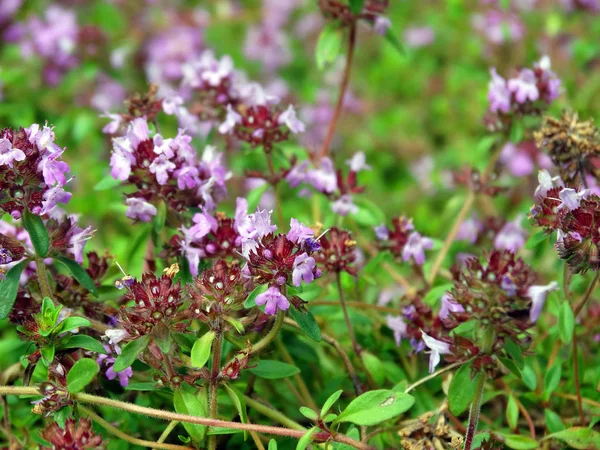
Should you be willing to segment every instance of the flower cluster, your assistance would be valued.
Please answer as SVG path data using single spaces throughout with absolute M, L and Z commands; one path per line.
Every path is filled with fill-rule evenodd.
M 41 435 L 43 439 L 51 444 L 51 447 L 42 446 L 42 450 L 51 450 L 98 449 L 102 447 L 102 436 L 95 433 L 92 429 L 92 422 L 88 419 L 83 419 L 75 420 L 70 418 L 65 421 L 64 429 L 60 427 L 55 421 L 51 423 L 42 431 Z
M 350 233 L 348 231 L 333 227 L 322 235 L 317 243 L 321 249 L 315 254 L 315 258 L 319 265 L 328 273 L 340 273 L 344 271 L 352 275 L 357 275 L 358 270 L 354 265 L 357 260 L 357 252 L 356 241 L 352 240 Z
M 389 0 L 366 0 L 362 6 L 362 10 L 355 14 L 348 4 L 335 0 L 319 0 L 319 6 L 324 16 L 329 19 L 341 21 L 344 25 L 348 25 L 360 18 L 373 25 L 375 31 L 379 34 L 384 34 L 391 25 L 391 21 L 384 15 L 389 5 Z
M 67 182 L 65 175 L 69 170 L 69 166 L 61 158 L 64 150 L 54 143 L 55 136 L 52 128 L 47 126 L 41 127 L 37 124 L 33 124 L 29 128 L 16 130 L 5 128 L 0 131 L 0 208 L 5 212 L 11 214 L 14 219 L 20 219 L 25 209 L 36 215 L 58 218 L 63 216 L 62 210 L 57 205 L 61 203 L 66 203 L 71 199 L 71 194 L 64 191 L 63 187 Z
M 533 113 L 539 111 L 540 103 L 550 104 L 560 93 L 561 82 L 550 68 L 550 59 L 546 56 L 534 65 L 533 69 L 524 68 L 507 80 L 498 74 L 495 69 L 491 69 L 491 80 L 489 84 L 488 97 L 490 104 L 490 112 L 498 115 L 523 114 Z
M 536 205 L 532 208 L 531 213 L 534 222 L 548 233 L 557 232 L 556 248 L 561 259 L 565 260 L 573 273 L 584 273 L 588 270 L 598 271 L 600 267 L 600 232 L 596 225 L 600 219 L 600 198 L 588 189 L 572 188 L 565 187 L 562 180 L 558 177 L 552 178 L 547 171 L 541 171 L 539 175 L 540 184 L 536 191 Z
M 214 147 L 207 146 L 199 162 L 191 145 L 191 138 L 181 129 L 175 138 L 163 138 L 159 133 L 152 136 L 145 118 L 136 118 L 130 123 L 125 136 L 114 138 L 111 159 L 111 174 L 114 178 L 135 186 L 139 190 L 132 194 L 128 194 L 126 202 L 128 208 L 126 216 L 143 221 L 150 221 L 157 213 L 157 203 L 164 202 L 172 211 L 181 212 L 190 207 L 202 207 L 212 211 L 216 203 L 226 191 L 225 183 L 230 175 L 221 162 L 221 156 Z
M 403 216 L 392 219 L 392 229 L 388 228 L 385 224 L 375 227 L 375 233 L 381 249 L 389 249 L 395 257 L 401 257 L 405 261 L 413 260 L 418 265 L 422 265 L 425 261 L 425 250 L 433 248 L 433 242 L 430 238 L 424 237 L 418 232 L 414 230 L 412 221 Z
M 317 268 L 315 258 L 311 255 L 321 247 L 314 239 L 314 231 L 303 225 L 295 219 L 291 219 L 290 230 L 287 234 L 273 234 L 277 227 L 270 224 L 270 214 L 259 210 L 256 214 L 250 215 L 242 226 L 243 247 L 248 263 L 245 269 L 256 284 L 270 286 L 267 290 L 256 297 L 256 303 L 260 305 L 265 304 L 265 313 L 272 315 L 279 310 L 287 310 L 290 304 L 286 296 L 285 285 L 299 286 L 304 282 L 308 284 L 321 276 L 321 270 Z

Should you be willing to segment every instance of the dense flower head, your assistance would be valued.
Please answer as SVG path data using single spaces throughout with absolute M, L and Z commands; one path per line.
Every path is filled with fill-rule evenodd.
M 513 77 L 507 80 L 500 76 L 493 67 L 491 71 L 491 80 L 489 84 L 488 97 L 490 104 L 490 112 L 498 115 L 518 113 L 522 114 L 539 112 L 541 105 L 550 103 L 559 96 L 561 82 L 550 68 L 550 59 L 545 55 L 532 69 L 523 68 Z
M 314 257 L 318 264 L 325 269 L 326 272 L 330 272 L 337 273 L 345 271 L 352 275 L 357 275 L 357 268 L 353 266 L 357 259 L 356 248 L 356 241 L 352 240 L 351 235 L 348 231 L 342 230 L 336 227 L 333 227 L 320 237 L 319 242 L 321 249 L 316 253 Z
M 425 260 L 425 255 L 424 250 L 432 248 L 433 242 L 431 239 L 421 236 L 421 234 L 415 231 L 412 221 L 403 216 L 392 219 L 392 229 L 383 224 L 375 228 L 376 236 L 379 241 L 380 248 L 390 250 L 394 256 L 401 257 L 405 261 L 413 260 L 417 265 L 422 265 Z
M 33 124 L 29 128 L 16 130 L 6 128 L 0 131 L 0 207 L 5 212 L 9 213 L 16 219 L 20 218 L 25 209 L 37 215 L 45 215 L 56 218 L 62 216 L 62 211 L 57 205 L 61 203 L 66 203 L 71 199 L 71 194 L 64 191 L 63 187 L 67 182 L 65 174 L 69 171 L 69 167 L 61 158 L 64 150 L 54 143 L 55 137 L 52 127 L 45 126 L 41 127 L 37 124 Z
M 175 138 L 163 138 L 159 133 L 152 136 L 145 118 L 136 118 L 130 123 L 125 136 L 114 138 L 111 159 L 111 175 L 115 178 L 137 187 L 137 192 L 128 195 L 127 202 L 128 208 L 127 217 L 148 222 L 157 212 L 156 206 L 160 201 L 165 202 L 171 210 L 182 212 L 188 207 L 203 207 L 212 211 L 216 203 L 226 191 L 225 181 L 231 176 L 221 163 L 222 155 L 218 153 L 214 147 L 207 146 L 200 161 L 191 145 L 191 137 L 185 134 L 185 130 L 180 130 Z
M 534 285 L 536 276 L 529 266 L 509 251 L 494 250 L 484 255 L 482 260 L 474 257 L 468 258 L 463 267 L 456 266 L 453 268 L 454 286 L 451 292 L 444 296 L 440 316 L 446 325 L 452 327 L 464 321 L 476 318 L 484 325 L 493 327 L 497 336 L 514 337 L 531 327 L 530 311 L 542 307 L 546 294 L 553 289 L 540 290 L 541 286 Z M 536 320 L 539 313 L 533 315 Z M 538 295 L 541 291 L 545 295 Z
M 544 118 L 543 124 L 539 132 L 535 133 L 537 145 L 548 153 L 553 163 L 557 166 L 564 181 L 573 181 L 578 175 L 584 177 L 588 172 L 598 177 L 598 170 L 593 164 L 593 158 L 600 156 L 600 139 L 598 130 L 594 123 L 593 119 L 586 121 L 580 120 L 577 113 L 570 113 L 565 111 L 559 119 L 548 116 Z
M 40 447 L 45 450 L 71 450 L 94 449 L 101 448 L 102 444 L 102 436 L 95 433 L 92 428 L 92 422 L 88 419 L 84 418 L 77 420 L 70 418 L 65 421 L 64 430 L 55 422 L 50 423 L 41 433 L 42 438 L 51 444 L 51 447 Z
M 142 336 L 152 331 L 157 324 L 164 323 L 176 330 L 183 331 L 187 325 L 173 320 L 177 314 L 183 302 L 180 284 L 173 282 L 172 278 L 166 275 L 160 277 L 148 272 L 143 274 L 141 281 L 134 280 L 123 300 L 133 302 L 131 307 L 121 307 L 119 322 L 132 337 Z
M 384 15 L 389 5 L 389 0 L 365 0 L 360 12 L 356 14 L 351 9 L 348 4 L 337 0 L 319 0 L 319 7 L 326 18 L 339 20 L 344 24 L 349 24 L 358 19 L 362 19 L 373 24 L 377 32 L 381 34 L 382 25 L 381 23 L 382 19 L 387 19 Z

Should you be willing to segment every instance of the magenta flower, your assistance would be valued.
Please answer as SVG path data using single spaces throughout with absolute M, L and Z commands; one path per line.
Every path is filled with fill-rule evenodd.
M 66 178 L 64 174 L 70 170 L 68 164 L 63 161 L 56 160 L 62 156 L 63 150 L 53 153 L 45 153 L 38 164 L 38 171 L 42 171 L 45 183 L 50 186 L 57 184 L 63 187 L 66 183 Z
M 292 133 L 297 134 L 305 131 L 305 127 L 304 123 L 297 118 L 295 110 L 293 106 L 289 105 L 287 109 L 279 115 L 278 122 L 280 124 L 285 124 L 289 128 Z
M 31 211 L 36 214 L 42 215 L 47 214 L 51 216 L 53 215 L 53 210 L 59 203 L 64 204 L 68 203 L 72 196 L 72 194 L 66 191 L 59 185 L 57 185 L 52 188 L 46 191 L 43 196 L 42 207 L 39 212 Z
M 241 115 L 234 110 L 231 105 L 227 105 L 226 115 L 225 122 L 221 123 L 218 129 L 221 134 L 229 134 L 234 129 L 236 125 L 241 123 L 242 119 Z
M 463 306 L 455 302 L 451 294 L 447 292 L 441 297 L 441 307 L 438 315 L 440 319 L 445 319 L 449 316 L 450 312 L 464 312 Z
M 402 337 L 406 335 L 407 325 L 402 316 L 393 316 L 388 314 L 386 317 L 386 324 L 393 332 L 394 338 L 397 346 L 400 346 L 401 341 Z
M 275 315 L 278 310 L 286 310 L 289 308 L 290 304 L 287 298 L 283 295 L 281 293 L 277 287 L 272 286 L 268 290 L 261 294 L 256 297 L 256 305 L 265 305 L 265 313 L 269 315 Z
M 514 96 L 515 100 L 519 103 L 525 103 L 528 101 L 535 102 L 539 97 L 539 91 L 537 87 L 537 82 L 536 77 L 533 71 L 529 69 L 522 69 L 517 78 L 509 79 L 507 85 L 509 90 Z
M 161 185 L 167 184 L 169 177 L 169 173 L 173 171 L 177 167 L 174 163 L 167 159 L 166 155 L 161 155 L 152 162 L 149 167 L 149 171 L 155 174 L 157 182 Z
M 521 225 L 522 218 L 521 214 L 512 221 L 506 223 L 496 236 L 494 240 L 494 248 L 501 250 L 508 250 L 512 252 L 516 252 L 524 246 L 527 236 L 526 232 Z
M 81 228 L 75 224 L 75 218 L 73 217 L 72 221 L 74 225 L 73 229 L 69 238 L 70 251 L 73 255 L 75 260 L 79 263 L 83 263 L 83 253 L 84 247 L 86 243 L 94 234 L 96 230 L 95 230 L 90 226 L 84 229 Z
M 157 215 L 157 210 L 155 206 L 141 198 L 132 197 L 127 199 L 126 202 L 127 207 L 126 216 L 132 219 L 136 220 L 140 220 L 144 222 L 150 222 L 153 216 Z
M 118 355 L 122 352 L 118 345 L 104 345 L 104 347 L 108 353 L 108 354 L 100 354 L 96 360 L 96 361 L 100 366 L 105 368 L 105 375 L 108 380 L 112 381 L 118 377 L 120 385 L 125 388 L 129 383 L 129 379 L 134 375 L 131 367 L 128 367 L 118 373 L 114 371 L 114 364 L 117 359 L 113 356 L 109 356 L 109 354 L 114 354 Z
M 511 94 L 509 90 L 505 79 L 496 73 L 495 67 L 489 70 L 492 78 L 488 87 L 488 100 L 490 103 L 490 112 L 498 112 L 509 113 L 511 106 Z
M 296 219 L 292 218 L 290 222 L 290 230 L 286 235 L 289 240 L 296 243 L 301 243 L 314 236 L 314 230 L 304 225 Z

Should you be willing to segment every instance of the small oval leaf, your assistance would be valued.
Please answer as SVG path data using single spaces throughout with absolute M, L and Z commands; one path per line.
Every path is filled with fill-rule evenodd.
M 90 383 L 91 383 L 98 373 L 100 369 L 96 361 L 85 357 L 84 359 L 78 360 L 69 371 L 67 375 L 67 390 L 71 393 L 76 393 L 80 392 Z

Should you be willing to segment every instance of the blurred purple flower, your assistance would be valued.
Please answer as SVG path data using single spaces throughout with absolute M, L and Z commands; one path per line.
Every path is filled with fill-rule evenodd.
M 126 202 L 127 207 L 126 216 L 134 220 L 138 219 L 144 222 L 150 222 L 153 216 L 157 215 L 157 210 L 155 206 L 141 198 L 132 197 L 127 199 Z
M 386 317 L 386 324 L 393 332 L 395 342 L 397 346 L 400 346 L 402 337 L 406 334 L 407 329 L 407 325 L 402 316 L 393 316 L 388 314 Z
M 286 234 L 287 239 L 295 243 L 301 243 L 314 236 L 314 231 L 310 228 L 304 225 L 296 219 L 292 218 L 290 222 L 290 231 Z
M 456 236 L 457 241 L 458 240 L 468 241 L 472 244 L 476 242 L 480 233 L 482 232 L 484 228 L 482 223 L 478 219 L 474 214 L 472 217 L 466 220 L 462 223 Z
M 454 302 L 452 295 L 447 292 L 442 295 L 441 301 L 441 307 L 438 315 L 440 319 L 445 319 L 449 316 L 450 312 L 464 312 L 463 306 L 458 303 Z
M 344 194 L 332 203 L 331 208 L 333 212 L 341 216 L 345 216 L 349 214 L 356 214 L 359 210 L 358 206 L 353 203 L 353 197 L 349 194 Z
M 543 286 L 538 285 L 529 287 L 528 290 L 527 295 L 532 301 L 530 312 L 530 322 L 535 323 L 540 315 L 546 300 L 548 294 L 552 291 L 560 289 L 559 288 L 558 284 L 555 280 L 547 285 Z
M 523 217 L 519 215 L 512 221 L 505 223 L 501 230 L 499 231 L 494 240 L 494 248 L 501 250 L 508 250 L 512 252 L 516 252 L 524 246 L 527 236 L 526 232 L 521 225 Z
M 411 257 L 417 265 L 422 265 L 425 260 L 425 255 L 424 250 L 433 248 L 433 241 L 429 238 L 421 236 L 419 232 L 413 231 L 409 236 L 408 240 L 405 245 L 402 252 L 402 257 L 404 261 L 408 261 Z
M 419 27 L 412 26 L 405 28 L 403 35 L 404 42 L 407 47 L 416 48 L 424 47 L 429 45 L 434 42 L 435 36 L 435 32 L 431 27 L 427 26 Z

